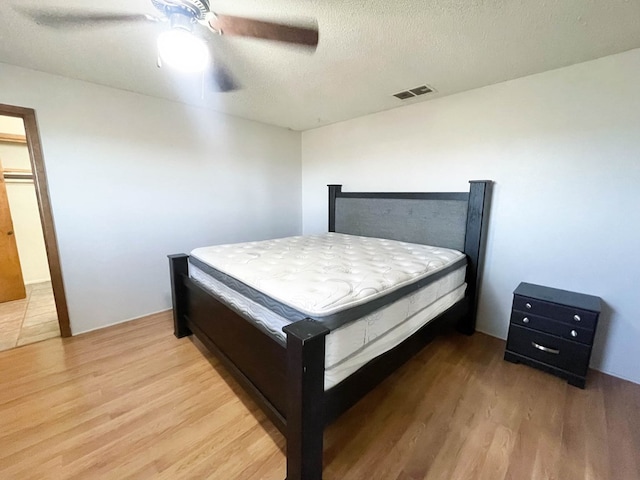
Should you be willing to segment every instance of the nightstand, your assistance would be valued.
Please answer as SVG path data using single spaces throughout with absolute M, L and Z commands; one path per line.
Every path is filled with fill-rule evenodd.
M 584 388 L 595 333 L 601 308 L 601 301 L 599 297 L 571 292 L 522 282 L 514 292 L 513 303 L 506 349 L 504 359 L 516 363 L 524 363 L 564 378 L 572 385 Z

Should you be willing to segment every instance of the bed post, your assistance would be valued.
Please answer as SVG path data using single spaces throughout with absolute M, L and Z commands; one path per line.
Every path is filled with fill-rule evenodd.
M 306 319 L 285 326 L 283 330 L 287 336 L 287 409 L 286 413 L 287 451 L 287 480 L 321 480 L 323 464 L 323 433 L 325 424 L 324 407 L 324 374 L 325 336 L 329 333 L 328 329 L 316 321 Z
M 192 334 L 185 322 L 185 318 L 187 307 L 187 301 L 186 288 L 184 283 L 184 279 L 188 274 L 188 255 L 183 254 L 168 255 L 170 264 L 171 291 L 172 295 L 174 326 L 174 335 L 179 338 Z
M 328 228 L 328 232 L 335 232 L 335 222 L 336 200 L 337 195 L 341 192 L 342 185 L 334 184 L 328 184 L 329 191 L 329 195 Z
M 468 258 L 466 278 L 467 286 L 467 296 L 469 303 L 469 314 L 458 325 L 458 329 L 462 332 L 469 335 L 475 332 L 480 279 L 482 271 L 481 254 L 484 247 L 484 236 L 487 224 L 489 205 L 489 195 L 492 182 L 488 180 L 471 180 L 470 185 L 465 242 L 464 250 Z

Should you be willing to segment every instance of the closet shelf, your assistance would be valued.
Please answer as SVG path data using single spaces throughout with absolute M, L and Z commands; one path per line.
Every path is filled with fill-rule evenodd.
M 0 142 L 11 143 L 26 144 L 26 137 L 25 135 L 21 135 L 4 133 L 0 132 Z

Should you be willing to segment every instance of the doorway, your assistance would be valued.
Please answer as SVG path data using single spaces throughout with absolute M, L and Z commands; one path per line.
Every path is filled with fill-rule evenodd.
M 43 158 L 35 112 L 31 109 L 0 104 L 0 351 L 57 336 L 67 337 L 71 335 L 67 308 Z

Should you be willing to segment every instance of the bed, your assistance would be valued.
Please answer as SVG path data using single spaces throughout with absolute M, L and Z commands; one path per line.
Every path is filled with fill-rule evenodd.
M 313 480 L 322 479 L 323 429 L 445 329 L 456 328 L 467 335 L 474 332 L 483 254 L 483 239 L 487 224 L 491 181 L 471 181 L 469 192 L 441 193 L 370 193 L 342 192 L 342 185 L 329 185 L 328 234 L 201 248 L 190 254 L 169 255 L 173 304 L 174 332 L 178 338 L 194 334 L 229 370 L 284 435 L 287 442 L 287 480 Z M 368 284 L 372 271 L 385 278 Z

